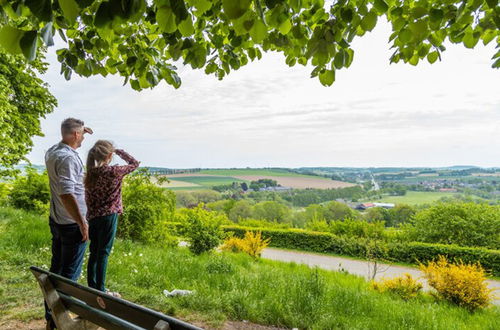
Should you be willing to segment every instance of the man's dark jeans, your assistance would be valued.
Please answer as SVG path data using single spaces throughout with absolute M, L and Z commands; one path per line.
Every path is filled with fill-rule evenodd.
M 86 247 L 86 242 L 82 242 L 82 237 L 79 226 L 76 224 L 62 225 L 58 224 L 50 218 L 49 223 L 52 236 L 52 255 L 50 272 L 57 274 L 75 281 L 79 278 L 82 269 L 83 259 Z M 51 318 L 50 312 L 47 305 L 45 303 L 45 317 L 50 322 Z
M 90 254 L 87 267 L 88 273 L 88 286 L 104 292 L 105 290 L 105 280 L 108 261 L 108 257 L 111 251 L 117 228 L 117 224 L 118 214 L 115 214 L 99 217 L 89 220 L 89 224 Z

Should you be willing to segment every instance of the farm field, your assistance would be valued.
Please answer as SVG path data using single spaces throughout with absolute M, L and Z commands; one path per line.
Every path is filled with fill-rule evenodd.
M 403 196 L 386 196 L 376 202 L 390 203 L 399 204 L 406 204 L 413 205 L 431 203 L 436 201 L 444 197 L 453 197 L 456 193 L 438 192 L 421 192 L 409 191 Z
M 354 184 L 340 181 L 331 180 L 327 178 L 316 176 L 304 175 L 291 172 L 285 170 L 249 169 L 234 169 L 224 170 L 205 170 L 195 173 L 189 173 L 166 175 L 172 181 L 181 181 L 193 184 L 193 188 L 197 187 L 196 185 L 204 187 L 210 187 L 218 185 L 229 184 L 233 182 L 248 182 L 261 179 L 269 179 L 277 181 L 281 186 L 299 189 L 309 188 L 328 189 L 334 189 L 354 186 Z M 175 188 L 181 187 L 187 189 L 188 186 L 180 184 L 175 186 L 175 182 L 172 186 L 164 185 L 164 187 Z

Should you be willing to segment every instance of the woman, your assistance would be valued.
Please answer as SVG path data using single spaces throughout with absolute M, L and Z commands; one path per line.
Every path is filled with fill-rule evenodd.
M 139 166 L 139 162 L 123 150 L 114 148 L 113 144 L 109 141 L 104 140 L 100 140 L 90 149 L 87 160 L 87 173 L 85 179 L 87 214 L 89 225 L 90 253 L 87 270 L 88 272 L 88 286 L 119 297 L 119 294 L 107 291 L 104 286 L 108 259 L 113 243 L 116 232 L 118 215 L 122 213 L 122 199 L 121 195 L 122 181 L 125 175 L 131 173 Z M 114 153 L 119 156 L 129 164 L 121 166 L 116 165 L 112 166 L 109 165 L 112 159 Z

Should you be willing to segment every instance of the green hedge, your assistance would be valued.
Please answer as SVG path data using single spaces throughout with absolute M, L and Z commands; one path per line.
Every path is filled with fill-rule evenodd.
M 500 276 L 500 251 L 481 248 L 475 248 L 461 247 L 454 245 L 432 244 L 415 242 L 405 243 L 388 243 L 379 241 L 375 246 L 376 251 L 371 250 L 373 254 L 387 260 L 411 263 L 416 263 L 429 261 L 435 259 L 440 255 L 446 256 L 450 260 L 456 260 L 460 259 L 466 263 L 474 263 L 479 261 L 482 266 L 493 275 Z M 365 239 L 336 236 L 329 233 L 312 232 L 303 230 L 293 229 L 286 230 L 232 226 L 224 226 L 225 232 L 231 232 L 238 237 L 242 237 L 246 231 L 261 231 L 264 238 L 271 238 L 270 246 L 274 247 L 300 250 L 324 253 L 329 253 L 365 258 L 369 241 Z

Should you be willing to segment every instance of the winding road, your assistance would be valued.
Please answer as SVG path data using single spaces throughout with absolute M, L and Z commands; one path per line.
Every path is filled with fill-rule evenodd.
M 263 252 L 261 257 L 272 260 L 305 264 L 311 267 L 317 267 L 328 270 L 337 271 L 344 270 L 352 274 L 369 278 L 370 270 L 368 261 L 356 260 L 342 257 L 325 255 L 305 252 L 284 250 L 272 248 L 266 248 Z M 429 289 L 429 287 L 423 278 L 422 272 L 416 268 L 386 264 L 378 264 L 378 271 L 375 278 L 379 279 L 383 277 L 393 277 L 400 276 L 406 273 L 410 274 L 424 283 L 424 288 Z M 493 303 L 500 306 L 500 281 L 492 280 L 488 280 L 488 287 L 495 290 L 496 298 Z

